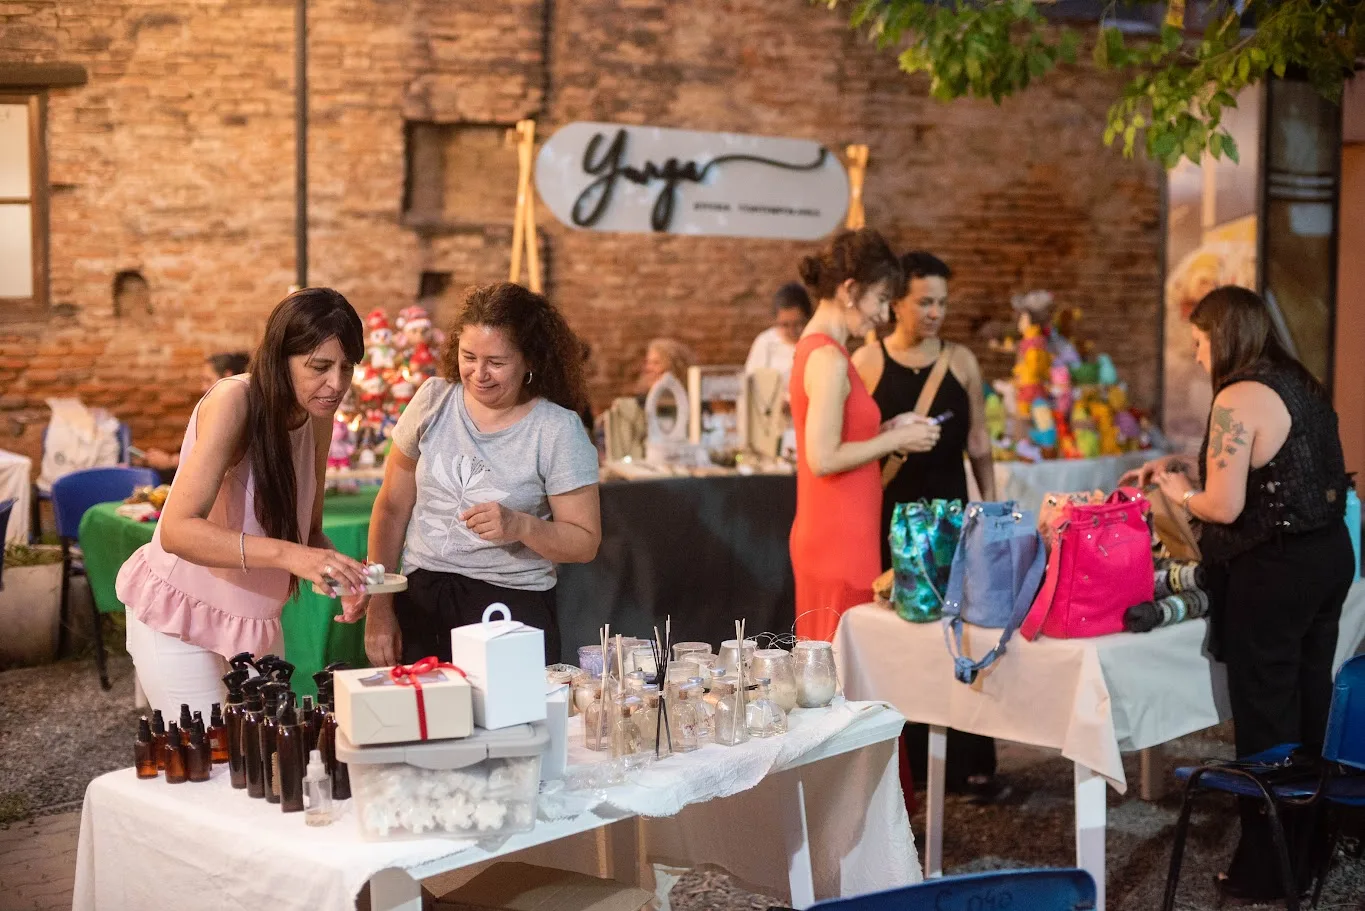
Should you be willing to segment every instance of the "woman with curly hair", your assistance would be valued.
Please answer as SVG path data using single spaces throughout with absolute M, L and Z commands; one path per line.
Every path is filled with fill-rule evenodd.
M 412 662 L 428 655 L 451 659 L 450 628 L 478 622 L 489 603 L 506 603 L 515 619 L 545 631 L 546 663 L 559 661 L 560 648 L 555 606 L 556 564 L 592 561 L 601 539 L 597 453 L 578 414 L 584 402 L 581 343 L 548 299 L 512 283 L 474 287 L 450 330 L 441 361 L 441 375 L 424 383 L 396 424 L 382 486 L 373 509 L 369 538 L 369 559 L 392 567 L 402 562 L 409 588 L 396 596 L 376 595 L 343 617 L 352 621 L 367 611 L 366 652 L 377 667 Z

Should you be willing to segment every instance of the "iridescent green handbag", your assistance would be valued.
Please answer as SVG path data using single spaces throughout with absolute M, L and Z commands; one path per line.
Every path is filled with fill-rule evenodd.
M 897 504 L 894 509 L 889 532 L 889 538 L 894 582 L 891 602 L 899 616 L 910 622 L 932 622 L 941 619 L 943 600 L 963 522 L 963 506 L 960 500 L 932 500 Z

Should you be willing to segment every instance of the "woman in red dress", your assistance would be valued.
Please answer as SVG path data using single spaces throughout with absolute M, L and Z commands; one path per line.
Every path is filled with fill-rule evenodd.
M 879 540 L 882 491 L 878 461 L 894 452 L 927 452 L 940 435 L 938 426 L 912 414 L 899 416 L 892 427 L 882 432 L 880 412 L 851 363 L 845 344 L 849 336 L 859 337 L 888 318 L 890 303 L 904 295 L 905 279 L 896 257 L 878 232 L 865 228 L 839 234 L 820 255 L 804 257 L 798 271 L 818 305 L 797 346 L 790 382 L 790 399 L 798 445 L 796 515 L 790 539 L 795 585 L 797 635 L 802 638 L 832 640 L 840 616 L 847 609 L 872 600 L 871 584 L 880 572 Z

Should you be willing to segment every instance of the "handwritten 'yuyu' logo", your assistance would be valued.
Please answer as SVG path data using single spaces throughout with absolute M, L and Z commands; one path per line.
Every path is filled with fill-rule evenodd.
M 671 224 L 677 187 L 682 182 L 703 183 L 712 169 L 726 163 L 747 162 L 792 171 L 813 171 L 823 167 L 828 152 L 822 146 L 811 163 L 792 163 L 752 155 L 738 154 L 718 156 L 700 167 L 697 162 L 669 158 L 661 165 L 647 160 L 641 169 L 624 164 L 628 137 L 626 129 L 620 129 L 604 151 L 599 152 L 606 140 L 605 133 L 596 133 L 585 148 L 582 166 L 585 173 L 596 178 L 577 196 L 571 211 L 571 217 L 575 225 L 586 228 L 595 225 L 608 211 L 618 180 L 622 178 L 644 187 L 655 179 L 663 182 L 651 211 L 651 228 L 656 231 L 666 231 Z

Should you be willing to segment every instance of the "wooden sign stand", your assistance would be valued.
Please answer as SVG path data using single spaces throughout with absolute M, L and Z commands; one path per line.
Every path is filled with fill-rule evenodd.
M 507 143 L 516 145 L 519 163 L 519 174 L 513 235 L 509 281 L 519 282 L 523 252 L 527 261 L 528 283 L 530 290 L 539 293 L 543 291 L 537 236 L 532 175 L 535 147 L 535 121 L 527 119 L 518 122 L 513 130 L 507 132 Z
M 865 145 L 849 145 L 846 149 L 850 186 L 850 195 L 848 212 L 845 227 L 851 230 L 856 230 L 865 226 L 865 210 L 863 202 L 863 189 L 869 158 L 869 147 Z

